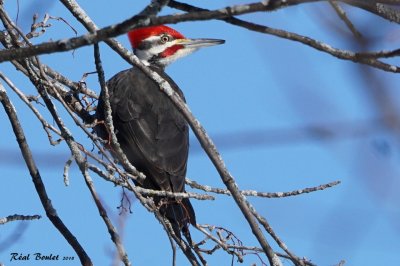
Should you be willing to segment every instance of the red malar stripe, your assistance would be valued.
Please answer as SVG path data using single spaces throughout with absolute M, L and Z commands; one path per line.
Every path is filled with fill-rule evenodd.
M 179 50 L 184 47 L 181 45 L 175 45 L 170 47 L 169 47 L 160 54 L 160 57 L 165 58 L 173 55 Z

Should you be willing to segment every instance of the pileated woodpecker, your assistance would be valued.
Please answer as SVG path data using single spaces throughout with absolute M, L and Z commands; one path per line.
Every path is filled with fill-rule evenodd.
M 168 97 L 160 90 L 158 85 L 138 68 L 134 67 L 118 73 L 107 82 L 110 98 L 114 129 L 119 143 L 130 162 L 140 171 L 146 175 L 146 179 L 136 185 L 146 188 L 174 192 L 184 192 L 185 177 L 187 166 L 189 143 L 187 122 Z M 129 32 L 128 36 L 135 53 L 142 62 L 165 79 L 180 96 L 185 101 L 182 91 L 164 71 L 165 67 L 172 62 L 193 52 L 200 48 L 224 43 L 224 40 L 212 39 L 187 39 L 182 34 L 167 26 L 162 25 L 136 29 Z M 180 238 L 180 230 L 190 242 L 190 236 L 188 228 L 189 223 L 195 225 L 196 221 L 194 210 L 188 198 L 180 200 L 169 198 L 154 197 L 155 202 L 159 208 L 161 214 L 170 221 L 176 235 Z M 96 113 L 98 121 L 105 121 L 104 101 L 101 93 Z M 98 124 L 95 129 L 98 136 L 108 140 L 108 132 L 104 124 Z

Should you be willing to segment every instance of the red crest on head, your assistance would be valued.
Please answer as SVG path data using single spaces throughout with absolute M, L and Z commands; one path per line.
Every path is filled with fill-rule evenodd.
M 135 29 L 129 32 L 128 33 L 128 37 L 132 47 L 137 48 L 140 44 L 142 41 L 151 36 L 155 36 L 163 34 L 163 33 L 168 34 L 172 36 L 177 39 L 181 39 L 185 38 L 182 34 L 175 30 L 167 26 L 163 25 L 159 25 L 157 26 L 152 26 Z

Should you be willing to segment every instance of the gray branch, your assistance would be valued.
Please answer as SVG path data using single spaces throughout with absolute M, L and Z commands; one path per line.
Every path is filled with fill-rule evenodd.
M 92 29 L 90 33 L 78 37 L 51 42 L 47 42 L 28 47 L 24 47 L 0 51 L 0 62 L 30 57 L 36 55 L 73 50 L 85 46 L 94 44 L 126 33 L 134 28 L 152 25 L 168 24 L 189 21 L 209 20 L 214 19 L 231 20 L 230 23 L 250 29 L 258 32 L 270 34 L 308 45 L 318 50 L 323 51 L 342 59 L 349 60 L 365 64 L 391 72 L 400 72 L 399 68 L 374 59 L 360 57 L 359 53 L 334 48 L 327 44 L 297 34 L 271 28 L 240 20 L 233 17 L 239 15 L 264 11 L 270 11 L 289 6 L 296 5 L 308 2 L 315 2 L 319 0 L 283 0 L 281 1 L 266 1 L 251 4 L 231 6 L 216 10 L 210 10 L 195 8 L 189 5 L 192 9 L 189 13 L 169 15 L 156 17 L 146 16 L 149 11 L 146 10 L 118 24 L 113 25 L 100 29 L 95 29 L 94 24 L 89 22 L 88 16 L 82 15 L 76 16 L 81 23 L 85 23 L 87 27 Z M 387 19 L 392 19 L 400 16 L 398 10 L 393 10 L 382 3 L 399 4 L 399 2 L 386 0 L 369 2 L 356 0 L 343 0 L 340 1 L 369 11 L 376 10 L 376 14 L 387 14 Z M 71 12 L 78 12 L 77 4 L 70 0 L 61 0 L 64 5 L 71 7 Z M 170 6 L 185 5 L 174 1 L 170 1 Z M 158 10 L 159 5 L 149 8 L 150 11 Z
M 269 27 L 250 22 L 233 17 L 226 17 L 222 18 L 217 18 L 230 24 L 245 28 L 252 31 L 270 35 L 304 44 L 322 52 L 327 53 L 337 58 L 367 65 L 389 72 L 400 73 L 400 67 L 388 64 L 376 59 L 382 57 L 392 57 L 400 55 L 399 49 L 392 51 L 362 52 L 356 52 L 335 48 L 330 45 L 306 36 L 295 33 Z M 187 4 L 180 3 L 175 1 L 170 1 L 169 6 L 183 11 L 190 12 L 189 14 L 197 14 L 197 12 L 205 12 L 209 10 L 200 8 Z
M 46 189 L 33 157 L 29 146 L 13 105 L 9 99 L 3 86 L 0 82 L 0 100 L 8 116 L 21 151 L 35 187 L 48 218 L 64 237 L 75 251 L 79 258 L 82 264 L 86 266 L 93 265 L 89 257 L 74 235 L 69 230 L 61 220 L 52 204 L 50 199 L 47 194 Z
M 297 196 L 303 194 L 310 193 L 323 190 L 340 184 L 340 181 L 334 181 L 329 183 L 320 185 L 315 187 L 305 188 L 287 192 L 262 192 L 254 190 L 241 190 L 240 193 L 245 196 L 263 197 L 268 198 L 279 198 Z M 218 194 L 228 195 L 231 196 L 231 192 L 229 190 L 202 185 L 196 182 L 186 178 L 186 183 L 193 188 L 199 189 L 208 192 L 212 192 Z
M 41 219 L 41 216 L 39 215 L 23 215 L 13 214 L 15 215 L 10 215 L 6 217 L 0 218 L 0 225 L 2 225 L 9 222 L 16 221 L 36 220 Z

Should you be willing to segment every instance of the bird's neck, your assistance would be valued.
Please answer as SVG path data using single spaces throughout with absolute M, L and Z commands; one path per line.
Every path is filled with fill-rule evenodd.
M 152 64 L 148 66 L 150 67 L 149 68 L 155 72 L 170 85 L 173 90 L 177 93 L 178 93 L 181 98 L 185 101 L 185 98 L 183 93 L 180 89 L 179 87 L 173 80 L 165 71 L 165 66 L 161 66 Z
M 165 66 L 160 65 L 156 64 L 150 64 L 148 67 L 154 71 L 160 74 L 163 73 L 165 73 Z
M 148 51 L 144 50 L 136 49 L 134 52 L 135 54 L 143 64 L 149 67 L 159 69 L 163 71 L 165 70 L 166 64 L 163 64 L 163 62 L 157 55 L 149 53 Z

